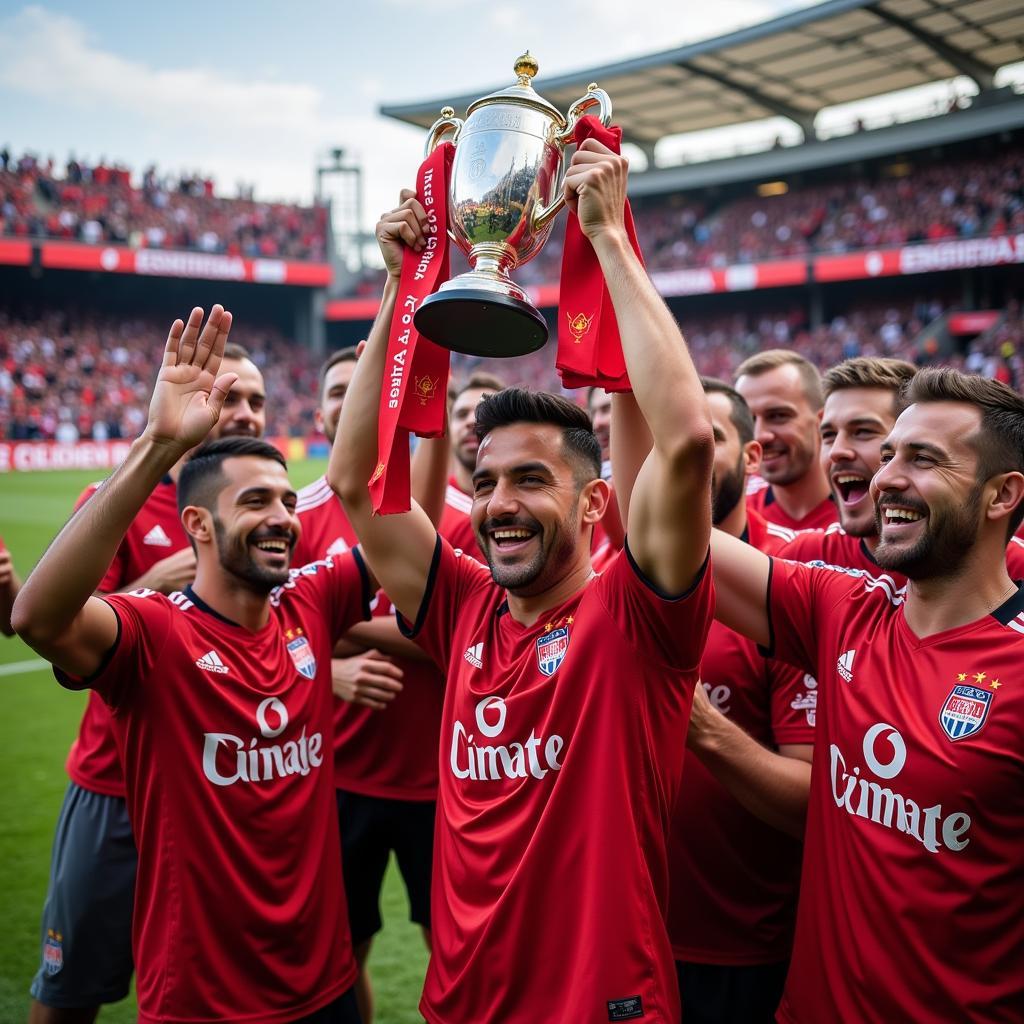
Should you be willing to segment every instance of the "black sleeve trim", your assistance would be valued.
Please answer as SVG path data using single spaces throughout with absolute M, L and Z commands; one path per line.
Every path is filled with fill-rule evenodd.
M 769 641 L 767 646 L 757 645 L 759 653 L 766 658 L 775 658 L 775 633 L 772 612 L 772 587 L 775 557 L 769 557 L 768 577 L 765 595 L 766 607 L 766 614 L 768 622 Z
M 681 601 L 689 597 L 700 585 L 708 568 L 711 552 L 709 547 L 706 556 L 691 585 L 683 592 L 677 595 L 670 594 L 664 591 L 646 576 L 635 561 L 630 550 L 627 537 L 623 547 L 631 568 L 639 580 L 660 599 L 671 602 Z
M 435 547 L 423 595 L 416 619 L 411 627 L 407 627 L 407 620 L 396 609 L 396 617 L 400 631 L 407 639 L 415 639 L 421 630 L 427 614 L 436 580 L 442 551 L 442 540 L 439 533 L 436 538 Z
M 54 665 L 53 670 L 55 678 L 62 687 L 71 690 L 79 690 L 90 688 L 91 684 L 102 675 L 109 665 L 119 646 L 122 635 L 122 623 L 120 615 L 115 607 L 105 601 L 114 613 L 117 624 L 117 632 L 113 643 L 104 654 L 97 669 L 89 675 L 84 677 L 72 676 Z
M 350 549 L 360 574 L 362 589 L 361 603 L 362 603 L 363 620 L 369 620 L 372 616 L 372 602 L 375 596 L 371 586 L 369 572 L 359 546 Z

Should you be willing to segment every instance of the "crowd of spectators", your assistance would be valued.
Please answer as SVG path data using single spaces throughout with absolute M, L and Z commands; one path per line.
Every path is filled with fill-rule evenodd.
M 74 315 L 53 311 L 27 320 L 0 313 L 0 440 L 60 440 L 133 438 L 144 424 L 158 355 L 167 326 L 153 319 Z M 689 318 L 682 326 L 699 371 L 730 380 L 741 360 L 761 349 L 783 347 L 798 351 L 823 369 L 856 355 L 889 355 L 926 363 L 933 354 L 916 343 L 921 331 L 945 310 L 942 301 L 932 298 L 899 304 L 862 305 L 815 328 L 808 325 L 805 311 L 798 308 Z M 258 328 L 238 322 L 231 337 L 247 347 L 264 374 L 267 386 L 267 432 L 275 436 L 314 437 L 318 359 L 273 328 Z M 1019 303 L 1011 303 L 1001 324 L 953 355 L 941 354 L 943 362 L 1000 379 L 1024 391 L 1024 316 Z M 452 376 L 465 379 L 474 369 L 490 370 L 510 383 L 559 391 L 553 340 L 543 350 L 510 362 L 453 355 Z
M 896 168 L 902 176 L 872 178 L 870 174 L 819 185 L 795 186 L 782 195 L 737 197 L 717 204 L 681 193 L 633 202 L 633 211 L 638 237 L 647 266 L 652 270 L 716 267 L 775 259 L 798 258 L 814 253 L 840 253 L 957 238 L 970 238 L 1024 232 L 1024 149 L 1013 146 L 995 158 L 941 162 Z M 536 257 L 513 274 L 518 283 L 526 285 L 553 283 L 560 277 L 565 216 L 558 217 L 548 242 Z M 353 287 L 357 295 L 377 294 L 384 279 L 378 271 L 362 273 Z M 452 261 L 452 274 L 466 269 L 460 252 Z
M 250 188 L 236 199 L 217 195 L 213 180 L 199 174 L 160 175 L 155 167 L 148 167 L 134 184 L 129 169 L 100 160 L 94 166 L 70 156 L 64 168 L 57 168 L 52 157 L 44 161 L 30 153 L 15 158 L 6 148 L 0 151 L 0 235 L 77 241 L 92 244 L 190 250 L 218 254 L 324 262 L 328 249 L 328 218 L 325 206 L 302 207 L 289 204 L 254 201 Z

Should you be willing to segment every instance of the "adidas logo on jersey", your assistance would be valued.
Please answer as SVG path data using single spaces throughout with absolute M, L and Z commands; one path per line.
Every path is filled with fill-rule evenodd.
M 482 669 L 482 655 L 484 644 L 480 642 L 466 649 L 463 659 L 478 669 Z
M 837 670 L 839 675 L 847 682 L 852 682 L 852 671 L 856 650 L 851 649 L 841 655 L 837 662 Z
M 143 537 L 143 544 L 154 546 L 168 547 L 173 544 L 161 526 L 157 524 Z
M 215 650 L 211 650 L 194 662 L 198 667 L 206 671 L 221 674 L 225 674 L 229 671 L 227 666 L 223 662 Z

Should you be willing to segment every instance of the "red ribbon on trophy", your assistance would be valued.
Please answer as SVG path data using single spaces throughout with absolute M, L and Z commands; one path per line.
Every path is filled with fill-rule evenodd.
M 449 351 L 420 336 L 413 324 L 413 315 L 421 302 L 449 278 L 449 244 L 447 228 L 448 183 L 455 149 L 451 143 L 441 143 L 426 157 L 417 174 L 416 196 L 431 219 L 426 247 L 420 253 L 409 247 L 404 251 L 397 302 L 391 325 L 378 414 L 378 464 L 368 484 L 374 513 L 389 514 L 408 511 L 411 505 L 409 438 L 411 432 L 423 437 L 438 437 L 444 435 L 450 355 Z
M 596 253 L 581 229 L 576 214 L 569 210 L 562 261 L 558 318 L 556 366 L 565 388 L 597 386 L 611 392 L 631 390 L 612 303 Z M 621 130 L 618 126 L 604 127 L 596 117 L 587 116 L 580 119 L 575 128 L 574 140 L 577 146 L 588 138 L 593 138 L 615 152 L 620 152 Z M 625 203 L 624 222 L 629 241 L 639 260 L 643 263 L 628 198 Z

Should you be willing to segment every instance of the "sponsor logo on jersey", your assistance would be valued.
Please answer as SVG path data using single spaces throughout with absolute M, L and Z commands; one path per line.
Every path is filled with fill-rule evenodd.
M 48 928 L 46 937 L 43 946 L 43 968 L 46 975 L 51 977 L 59 973 L 63 966 L 63 956 L 62 933 L 57 930 Z
M 349 550 L 349 546 L 343 537 L 337 537 L 332 543 L 327 550 L 327 554 L 330 556 L 343 554 Z
M 172 545 L 171 540 L 161 526 L 157 524 L 144 536 L 143 543 L 147 545 L 167 547 Z
M 722 684 L 713 684 L 706 681 L 702 683 L 709 701 L 715 709 L 724 714 L 728 714 L 730 709 L 731 689 L 728 685 Z
M 570 637 L 569 628 L 565 625 L 539 636 L 536 642 L 536 650 L 538 666 L 542 674 L 549 677 L 558 669 L 567 651 Z
M 507 712 L 505 701 L 496 695 L 479 700 L 475 709 L 475 730 L 470 732 L 458 719 L 454 723 L 450 754 L 450 767 L 456 778 L 489 781 L 532 777 L 541 780 L 551 771 L 559 771 L 562 767 L 560 758 L 566 743 L 560 735 L 553 734 L 545 739 L 532 730 L 525 741 L 491 745 L 478 742 L 476 736 L 494 739 L 500 736 L 505 728 Z
M 277 739 L 288 729 L 290 718 L 285 704 L 278 697 L 268 697 L 257 706 L 255 717 L 260 736 L 247 739 L 226 733 L 205 732 L 202 762 L 204 776 L 215 785 L 225 787 L 240 783 L 260 783 L 293 775 L 306 776 L 323 762 L 323 736 L 318 732 L 307 737 L 304 725 L 298 738 L 272 744 L 260 743 L 260 738 L 267 740 Z
M 969 685 L 955 685 L 947 697 L 939 716 L 941 726 L 950 740 L 957 741 L 973 735 L 979 731 L 984 724 L 990 709 L 993 696 L 991 692 Z
M 220 674 L 226 674 L 229 670 L 216 651 L 212 649 L 194 662 L 199 668 L 209 672 Z
M 908 755 L 906 743 L 898 729 L 883 721 L 872 726 L 866 731 L 862 743 L 863 765 L 849 765 L 838 744 L 830 744 L 830 767 L 832 794 L 836 806 L 850 815 L 905 834 L 920 843 L 932 854 L 944 850 L 961 852 L 971 842 L 967 834 L 972 823 L 970 816 L 961 810 L 945 813 L 941 802 L 925 808 L 913 799 L 875 780 L 889 781 L 897 778 L 905 767 Z
M 805 674 L 803 678 L 805 692 L 796 696 L 791 703 L 791 709 L 796 710 L 804 710 L 807 724 L 812 727 L 816 726 L 817 692 L 817 680 L 809 674 Z
M 482 655 L 484 645 L 482 641 L 467 648 L 464 654 L 464 660 L 473 666 L 478 669 L 482 669 Z
M 856 652 L 854 648 L 843 653 L 839 658 L 837 662 L 837 672 L 846 682 L 852 682 L 853 677 L 852 673 L 854 660 Z
M 287 650 L 297 670 L 305 677 L 311 680 L 315 678 L 317 665 L 311 646 L 301 628 L 287 629 L 285 634 Z

